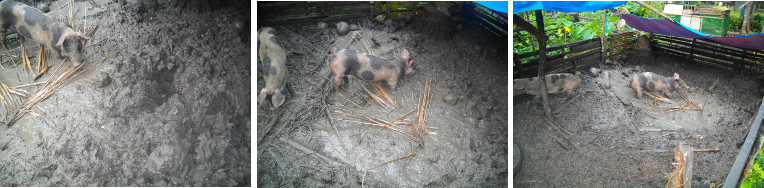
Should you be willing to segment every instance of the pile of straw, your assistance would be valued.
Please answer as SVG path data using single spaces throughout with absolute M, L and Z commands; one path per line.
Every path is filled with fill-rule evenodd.
M 424 89 L 420 91 L 417 107 L 401 115 L 394 119 L 389 121 L 360 112 L 363 108 L 354 103 L 359 109 L 352 109 L 344 106 L 336 105 L 332 105 L 328 107 L 336 114 L 354 119 L 330 118 L 334 120 L 373 126 L 386 129 L 406 136 L 417 144 L 413 150 L 407 155 L 384 163 L 377 166 L 377 167 L 397 161 L 406 158 L 413 156 L 415 151 L 419 148 L 424 146 L 424 135 L 429 134 L 438 134 L 434 132 L 427 131 L 426 124 L 433 93 L 433 81 L 427 77 Z M 397 100 L 393 99 L 379 84 L 375 85 L 378 95 L 372 92 L 356 80 L 357 83 L 363 87 L 373 100 L 383 106 L 391 108 L 397 107 Z M 416 111 L 416 119 L 412 122 L 402 120 L 411 114 Z

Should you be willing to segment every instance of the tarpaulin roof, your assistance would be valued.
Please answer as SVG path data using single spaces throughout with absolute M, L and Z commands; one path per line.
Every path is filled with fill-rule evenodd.
M 618 16 L 625 20 L 627 24 L 635 29 L 651 33 L 688 38 L 703 39 L 703 38 L 729 45 L 743 48 L 764 50 L 764 33 L 732 37 L 715 37 L 699 32 L 680 23 L 664 19 L 658 19 L 646 18 L 629 14 L 623 14 Z
M 496 11 L 504 13 L 508 13 L 508 1 L 474 1 L 478 4 Z
M 515 14 L 530 10 L 542 10 L 564 12 L 585 12 L 596 11 L 604 9 L 613 8 L 627 3 L 629 1 L 513 1 L 513 14 Z

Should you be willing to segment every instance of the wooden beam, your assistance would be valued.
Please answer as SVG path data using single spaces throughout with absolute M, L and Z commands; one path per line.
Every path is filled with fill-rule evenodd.
M 660 15 L 666 19 L 673 21 L 675 21 L 672 19 L 664 13 L 658 10 L 653 7 L 642 1 L 634 1 L 636 2 L 652 11 Z
M 544 32 L 543 30 L 540 30 L 535 27 L 531 24 L 518 16 L 517 14 L 513 14 L 513 18 L 514 24 L 522 28 L 538 38 L 540 41 L 544 41 L 544 42 L 548 41 L 548 37 Z M 543 25 L 540 27 L 543 28 Z
M 549 101 L 547 85 L 545 77 L 544 65 L 547 53 L 546 47 L 546 43 L 547 39 L 545 38 L 542 40 L 540 37 L 538 41 L 539 43 L 539 54 L 538 58 L 539 62 L 538 71 L 539 87 L 541 87 L 541 91 L 543 104 L 543 108 L 545 113 L 545 117 L 552 120 L 551 110 L 549 106 Z M 543 30 L 544 25 L 543 20 L 543 15 L 542 10 L 535 10 L 536 20 L 537 26 Z M 546 37 L 545 33 L 538 33 L 542 36 Z M 520 18 L 515 15 L 515 18 Z

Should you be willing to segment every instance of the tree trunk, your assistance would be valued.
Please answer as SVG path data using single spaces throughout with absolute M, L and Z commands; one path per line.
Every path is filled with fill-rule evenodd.
M 752 10 L 754 3 L 755 2 L 747 2 L 747 4 L 745 7 L 745 11 L 743 21 L 741 28 L 741 31 L 742 35 L 748 35 L 750 32 L 751 34 L 750 25 L 752 13 Z

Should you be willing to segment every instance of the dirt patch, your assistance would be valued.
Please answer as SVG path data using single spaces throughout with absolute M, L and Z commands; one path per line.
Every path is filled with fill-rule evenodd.
M 13 126 L 0 128 L 0 185 L 5 186 L 250 186 L 250 156 L 250 101 L 251 97 L 250 78 L 251 45 L 247 26 L 241 20 L 249 20 L 249 4 L 221 7 L 206 11 L 191 11 L 175 8 L 169 3 L 95 1 L 76 1 L 73 6 L 77 20 L 89 24 L 96 20 L 101 22 L 90 42 L 105 41 L 87 49 L 86 53 L 95 52 L 88 62 L 92 63 L 125 46 L 123 51 L 92 68 L 61 88 L 52 96 L 39 104 L 33 110 L 41 116 L 26 115 Z M 14 68 L 4 58 L 3 82 L 13 83 L 24 82 L 25 72 L 18 66 Z M 58 11 L 69 11 L 69 5 L 60 9 L 53 8 L 50 14 L 58 16 Z M 36 44 L 26 44 L 30 51 L 36 52 Z M 53 58 L 52 66 L 58 66 L 59 60 Z
M 695 152 L 692 185 L 706 187 L 713 181 L 723 181 L 738 151 L 735 143 L 741 135 L 761 102 L 762 86 L 760 81 L 714 67 L 692 62 L 659 53 L 654 63 L 637 66 L 630 64 L 608 64 L 602 74 L 607 71 L 611 88 L 606 87 L 608 81 L 602 75 L 594 77 L 589 71 L 577 73 L 583 81 L 574 101 L 555 117 L 561 126 L 572 133 L 569 137 L 576 147 L 566 151 L 545 132 L 552 132 L 547 123 L 539 120 L 543 115 L 540 103 L 527 96 L 515 96 L 513 104 L 513 142 L 521 146 L 524 157 L 519 172 L 514 175 L 514 187 L 553 187 L 575 185 L 589 187 L 631 187 L 635 186 L 652 187 L 665 186 L 668 179 L 664 176 L 673 170 L 673 148 L 682 143 L 698 149 L 720 149 L 720 152 Z M 627 85 L 628 81 L 624 74 L 630 77 L 634 72 L 653 72 L 668 77 L 676 73 L 696 92 L 687 94 L 694 102 L 703 104 L 708 95 L 702 115 L 696 110 L 669 112 L 663 112 L 672 107 L 681 106 L 679 92 L 674 92 L 673 104 L 662 103 L 655 105 L 650 97 L 637 98 L 636 93 Z M 549 95 L 553 111 L 564 102 L 566 95 Z M 708 90 L 718 77 L 718 81 L 709 95 Z
M 334 21 L 328 27 L 320 30 L 318 22 L 295 25 L 260 24 L 258 28 L 268 26 L 275 28 L 287 53 L 287 62 L 295 92 L 287 97 L 287 102 L 278 109 L 270 109 L 267 103 L 258 108 L 258 186 L 295 186 L 299 187 L 344 186 L 398 187 L 489 186 L 506 186 L 508 175 L 507 167 L 508 109 L 507 71 L 508 59 L 506 40 L 496 40 L 492 34 L 456 15 L 452 15 L 449 22 L 432 22 L 441 27 L 455 28 L 451 32 L 432 34 L 417 32 L 416 19 L 411 23 L 396 21 L 375 22 L 370 19 L 344 20 L 350 24 L 351 31 L 346 35 L 337 35 Z M 404 47 L 413 54 L 414 63 L 420 70 L 403 78 L 393 90 L 382 81 L 383 88 L 399 101 L 400 107 L 393 110 L 372 103 L 365 103 L 359 86 L 351 80 L 336 88 L 330 78 L 326 57 L 329 53 L 344 48 L 363 52 L 367 45 L 373 55 L 390 58 L 398 56 Z M 425 147 L 417 150 L 414 156 L 376 168 L 375 166 L 408 154 L 417 144 L 404 135 L 372 126 L 328 119 L 333 118 L 348 118 L 326 110 L 327 105 L 343 105 L 357 109 L 339 94 L 364 105 L 363 113 L 391 121 L 416 107 L 416 93 L 422 90 L 428 77 L 436 80 L 427 126 L 438 134 L 424 136 Z M 359 35 L 367 44 L 352 39 Z M 262 88 L 262 78 L 258 77 L 258 88 Z M 299 147 L 289 143 L 298 143 Z

